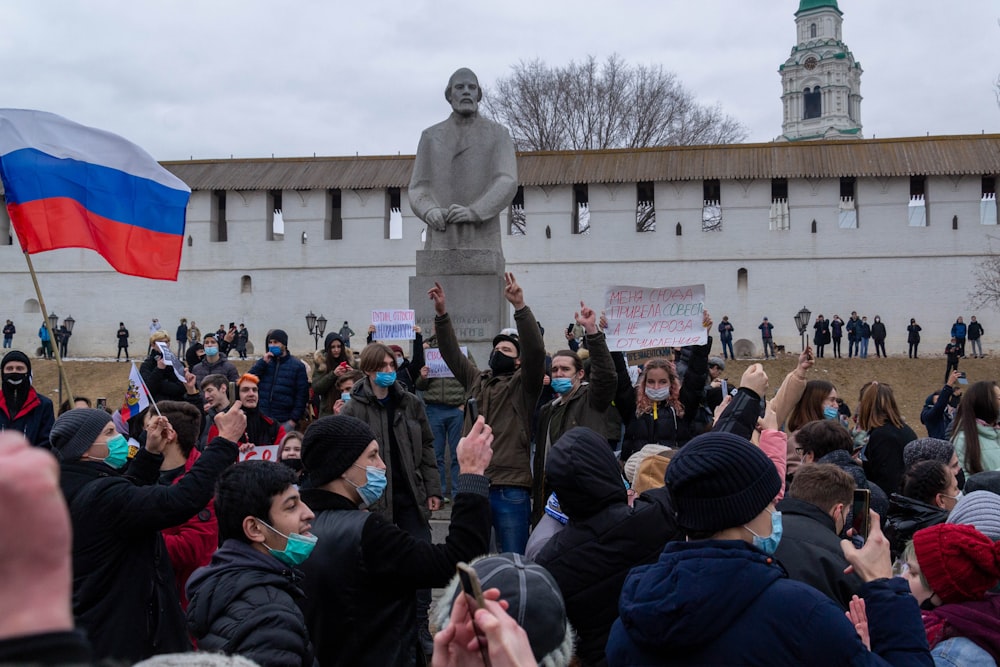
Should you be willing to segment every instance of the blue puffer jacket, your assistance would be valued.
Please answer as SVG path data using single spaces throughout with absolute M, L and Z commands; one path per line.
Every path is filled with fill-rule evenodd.
M 784 569 L 764 553 L 742 541 L 669 542 L 657 563 L 633 569 L 625 583 L 619 603 L 620 619 L 614 623 L 607 647 L 608 665 L 807 665 L 811 667 L 857 665 L 932 665 L 919 609 L 904 579 L 880 580 L 864 585 L 860 591 L 867 605 L 872 651 L 866 649 L 842 611 L 833 601 L 808 585 L 788 579 Z
M 285 422 L 289 420 L 299 421 L 304 413 L 309 391 L 308 378 L 305 365 L 289 353 L 281 357 L 273 357 L 269 363 L 261 358 L 250 368 L 250 373 L 257 376 L 260 380 L 259 387 L 259 408 L 261 412 L 279 422 Z

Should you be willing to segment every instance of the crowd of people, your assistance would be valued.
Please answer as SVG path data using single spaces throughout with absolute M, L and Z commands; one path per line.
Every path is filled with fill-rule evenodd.
M 140 374 L 154 402 L 144 411 L 94 409 L 82 398 L 54 415 L 52 403 L 31 387 L 31 360 L 15 349 L 0 361 L 0 495 L 8 509 L 0 518 L 0 663 L 80 664 L 108 660 L 131 664 L 195 650 L 202 665 L 220 653 L 267 665 L 522 665 L 787 664 L 996 665 L 1000 649 L 1000 386 L 990 380 L 965 385 L 955 367 L 924 402 L 921 436 L 901 418 L 892 387 L 875 378 L 853 399 L 842 396 L 815 368 L 830 340 L 840 357 L 838 332 L 867 331 L 885 353 L 881 318 L 816 319 L 817 348 L 807 347 L 775 391 L 763 364 L 752 363 L 732 387 L 722 377 L 732 352 L 733 324 L 701 315 L 708 340 L 630 368 L 625 354 L 609 351 L 600 315 L 580 301 L 562 350 L 546 351 L 542 331 L 515 276 L 506 273 L 503 294 L 513 309 L 515 327 L 498 332 L 482 369 L 457 339 L 444 288 L 436 284 L 427 292 L 436 314 L 429 336 L 416 327 L 411 350 L 377 340 L 372 326 L 362 350 L 351 350 L 349 329 L 327 335 L 322 349 L 302 359 L 292 354 L 284 329 L 267 331 L 264 352 L 241 374 L 229 357 L 250 355 L 242 323 L 206 333 L 182 318 L 174 340 L 154 318 Z M 451 513 L 444 543 L 432 543 L 429 519 L 448 503 Z M 425 357 L 433 347 L 450 373 L 431 373 Z M 868 354 L 861 333 L 848 356 Z M 122 323 L 117 340 L 128 358 L 128 332 Z M 712 354 L 717 329 L 724 355 Z M 432 606 L 431 589 L 445 590 Z

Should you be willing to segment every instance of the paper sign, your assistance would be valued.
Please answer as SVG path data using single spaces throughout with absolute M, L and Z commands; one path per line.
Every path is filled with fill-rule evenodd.
M 670 347 L 705 344 L 709 333 L 702 325 L 705 289 L 703 284 L 677 287 L 655 288 L 627 286 L 613 286 L 606 289 L 604 312 L 608 322 L 606 333 L 609 349 L 613 351 L 643 350 L 647 348 Z
M 247 451 L 239 453 L 239 461 L 242 462 L 250 460 L 261 460 L 278 462 L 278 455 L 279 445 L 269 445 L 267 446 L 254 446 Z
M 173 367 L 175 375 L 182 384 L 186 383 L 185 374 L 185 369 L 183 363 L 170 349 L 168 344 L 160 341 L 159 340 L 156 344 L 162 355 L 165 362 Z
M 428 378 L 444 378 L 455 377 L 447 365 L 441 356 L 440 350 L 435 348 L 429 348 L 424 351 L 425 363 L 429 370 L 428 374 Z M 464 357 L 468 357 L 467 346 L 461 346 L 460 350 Z
M 372 322 L 376 329 L 374 336 L 375 340 L 412 340 L 416 337 L 414 332 L 415 318 L 415 310 L 395 309 L 397 310 L 372 310 Z
M 631 351 L 626 353 L 626 359 L 629 364 L 636 365 L 643 364 L 650 359 L 655 358 L 664 358 L 673 359 L 673 349 L 666 347 L 660 347 L 656 348 L 649 348 Z

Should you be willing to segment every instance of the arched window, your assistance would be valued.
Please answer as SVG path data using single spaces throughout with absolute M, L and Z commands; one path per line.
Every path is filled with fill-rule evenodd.
M 33 298 L 26 300 L 23 305 L 23 313 L 39 313 L 40 309 L 39 304 L 37 300 Z
M 675 235 L 678 236 L 682 236 L 682 226 L 680 222 L 677 222 L 675 228 Z
M 241 278 L 241 293 L 246 294 L 252 293 L 252 280 L 251 276 L 247 275 L 243 275 Z
M 804 110 L 803 119 L 819 118 L 822 114 L 822 108 L 820 87 L 816 86 L 810 91 L 808 87 L 803 91 L 804 105 Z
M 814 23 L 810 25 L 810 38 L 816 38 L 817 36 L 817 27 L 815 23 Z

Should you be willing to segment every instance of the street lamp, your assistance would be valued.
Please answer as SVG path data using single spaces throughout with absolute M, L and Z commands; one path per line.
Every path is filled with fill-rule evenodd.
M 802 350 L 804 351 L 806 347 L 806 332 L 811 314 L 811 312 L 804 306 L 794 317 L 795 324 L 798 329 L 799 333 L 802 338 Z
M 322 314 L 318 317 L 311 311 L 305 316 L 309 333 L 314 337 L 314 350 L 318 350 L 318 341 L 324 334 L 327 323 L 327 319 Z
M 50 339 L 53 338 L 58 325 L 58 316 L 54 312 L 50 312 L 48 316 L 49 326 Z
M 69 333 L 72 333 L 75 323 L 75 319 L 70 315 L 65 319 L 63 323 Z

